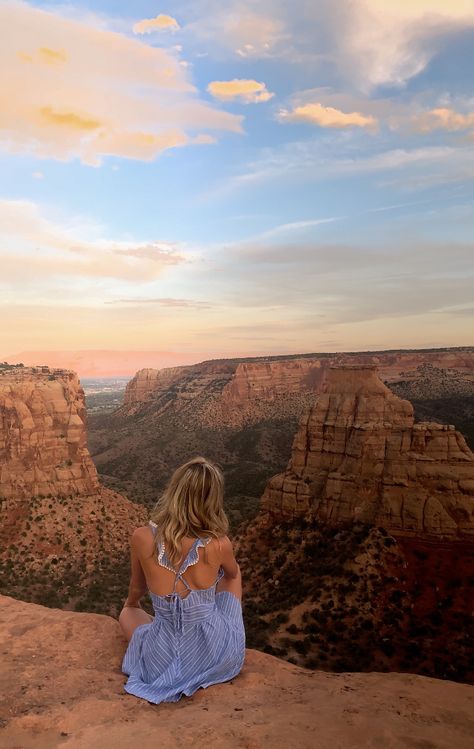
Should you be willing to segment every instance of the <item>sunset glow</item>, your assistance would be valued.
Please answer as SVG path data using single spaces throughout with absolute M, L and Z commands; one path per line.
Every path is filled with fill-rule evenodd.
M 163 352 L 152 359 L 169 365 L 223 356 L 466 345 L 473 343 L 474 103 L 471 78 L 474 61 L 474 0 L 369 1 L 243 0 L 178 0 L 172 3 L 77 0 L 73 3 L 6 0 L 0 4 L 2 76 L 0 83 L 0 287 L 1 293 L 0 360 L 29 351 L 108 351 L 116 369 L 117 352 Z

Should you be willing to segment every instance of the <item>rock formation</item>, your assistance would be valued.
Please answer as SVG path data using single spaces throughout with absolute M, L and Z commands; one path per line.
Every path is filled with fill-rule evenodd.
M 260 398 L 267 400 L 272 400 L 279 395 L 285 395 L 290 393 L 317 390 L 322 379 L 327 362 L 325 359 L 298 358 L 264 362 L 249 362 L 237 364 L 232 378 L 223 391 L 223 398 L 235 402 L 245 403 Z
M 204 454 L 221 465 L 225 474 L 227 506 L 233 526 L 254 514 L 269 477 L 283 471 L 290 455 L 292 439 L 302 415 L 313 404 L 329 366 L 336 363 L 378 364 L 382 378 L 392 383 L 403 377 L 405 383 L 418 380 L 420 362 L 430 362 L 435 366 L 456 367 L 444 391 L 449 393 L 449 383 L 467 383 L 462 392 L 466 392 L 471 378 L 474 387 L 474 348 L 431 351 L 385 352 L 346 354 L 316 354 L 246 359 L 213 360 L 190 366 L 140 370 L 128 384 L 123 405 L 114 412 L 89 414 L 89 444 L 98 472 L 106 477 L 109 484 L 150 506 L 156 500 L 173 470 L 181 463 L 198 454 Z M 431 404 L 425 420 L 454 423 L 468 438 L 471 434 L 461 417 L 469 414 L 466 397 L 457 399 L 452 419 L 449 404 Z
M 329 369 L 319 397 L 301 422 L 293 444 L 292 455 L 286 471 L 270 480 L 262 499 L 262 511 L 281 517 L 311 515 L 332 524 L 357 520 L 380 525 L 393 532 L 454 537 L 474 534 L 474 457 L 463 438 L 453 427 L 430 423 L 414 423 L 413 409 L 410 403 L 394 395 L 377 376 L 375 366 L 348 366 Z
M 15 368 L 7 370 L 0 369 L 0 497 L 19 499 L 42 495 L 71 495 L 95 493 L 99 486 L 98 476 L 86 445 L 86 413 L 83 390 L 76 374 L 71 371 L 42 367 L 38 368 Z
M 306 670 L 250 649 L 242 673 L 229 683 L 213 686 L 175 704 L 152 705 L 124 692 L 125 677 L 119 668 L 126 644 L 117 621 L 107 616 L 59 611 L 0 596 L 0 643 L 3 654 L 0 676 L 0 749 L 19 747 L 79 749 L 127 748 L 136 744 L 142 749 L 173 748 L 188 745 L 201 749 L 211 746 L 217 749 L 283 749 L 292 744 L 304 749 L 344 747 L 356 749 L 389 745 L 393 749 L 412 747 L 467 749 L 472 745 L 472 703 L 474 687 L 400 673 L 335 674 Z
M 133 530 L 147 519 L 147 510 L 113 491 L 101 486 L 86 444 L 86 412 L 83 390 L 75 372 L 44 367 L 13 367 L 9 369 L 0 368 L 0 574 L 2 591 L 56 605 L 79 604 L 83 587 L 91 582 L 96 588 L 97 603 L 102 604 L 108 595 L 113 598 L 112 611 L 125 594 L 128 571 L 128 541 Z
M 124 397 L 124 402 L 121 411 L 122 415 L 131 415 L 143 409 L 148 403 L 152 402 L 157 412 L 161 412 L 173 405 L 179 408 L 185 407 L 188 403 L 202 393 L 208 391 L 213 392 L 217 389 L 222 389 L 223 385 L 230 379 L 235 367 L 229 363 L 211 362 L 205 362 L 200 364 L 160 369 L 145 368 L 138 371 L 135 376 L 127 385 Z
M 345 363 L 378 365 L 382 377 L 387 380 L 397 380 L 402 375 L 411 378 L 420 364 L 429 363 L 438 367 L 452 368 L 461 373 L 474 377 L 474 351 L 470 349 L 427 351 L 324 354 L 305 355 L 300 357 L 268 357 L 264 359 L 241 360 L 237 359 L 207 361 L 194 365 L 160 369 L 140 369 L 127 386 L 121 415 L 134 415 L 152 402 L 159 411 L 173 404 L 177 408 L 185 407 L 190 401 L 198 399 L 204 392 L 218 396 L 213 405 L 213 410 L 218 420 L 225 422 L 236 420 L 244 416 L 244 420 L 251 421 L 255 412 L 253 407 L 297 394 L 306 394 L 318 392 L 327 367 Z

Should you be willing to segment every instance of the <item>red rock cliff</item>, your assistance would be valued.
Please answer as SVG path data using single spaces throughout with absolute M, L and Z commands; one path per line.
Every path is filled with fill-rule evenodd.
M 222 388 L 232 375 L 235 365 L 224 362 L 205 362 L 200 364 L 162 369 L 140 369 L 127 385 L 123 405 L 120 410 L 122 415 L 132 415 L 143 409 L 147 404 L 152 402 L 159 413 L 165 410 L 173 403 L 178 409 L 185 407 L 188 403 L 204 393 L 220 392 Z
M 133 412 L 135 405 L 146 403 L 152 396 L 168 389 L 181 377 L 185 367 L 175 367 L 171 368 L 157 369 L 148 368 L 140 369 L 129 383 L 127 383 L 124 399 L 124 407 L 131 413 Z
M 86 444 L 86 414 L 84 393 L 75 372 L 44 367 L 18 368 L 0 371 L 0 590 L 22 597 L 35 596 L 38 600 L 60 605 L 71 605 L 77 602 L 82 588 L 90 582 L 100 585 L 102 572 L 106 567 L 113 568 L 105 583 L 111 587 L 112 605 L 120 603 L 122 578 L 116 579 L 123 567 L 128 571 L 128 542 L 133 529 L 145 522 L 148 514 L 145 507 L 134 504 L 116 492 L 101 486 Z
M 95 492 L 99 486 L 98 476 L 86 445 L 86 411 L 83 390 L 76 374 L 71 371 L 38 367 L 0 370 L 0 496 L 8 498 L 21 498 L 52 494 L 86 494 Z
M 474 375 L 474 352 L 470 350 L 384 352 L 304 356 L 306 357 L 247 361 L 232 360 L 203 362 L 195 365 L 161 369 L 141 369 L 127 385 L 122 410 L 123 415 L 135 413 L 152 400 L 161 408 L 173 402 L 187 403 L 206 390 L 212 390 L 219 395 L 219 418 L 225 418 L 234 409 L 251 407 L 254 403 L 271 402 L 288 394 L 318 392 L 327 367 L 345 363 L 378 365 L 381 376 L 387 380 L 398 379 L 402 373 L 409 376 L 423 363 L 443 368 L 453 368 L 460 372 Z M 166 403 L 159 404 L 165 393 L 167 398 Z
M 296 516 L 308 513 L 330 523 L 359 520 L 380 525 L 393 532 L 450 536 L 474 535 L 474 456 L 467 446 L 463 437 L 451 426 L 427 423 L 414 424 L 413 408 L 410 403 L 395 396 L 377 376 L 375 367 L 346 367 L 329 369 L 320 394 L 301 422 L 293 444 L 292 456 L 285 473 L 271 478 L 262 498 L 262 510 L 276 516 Z

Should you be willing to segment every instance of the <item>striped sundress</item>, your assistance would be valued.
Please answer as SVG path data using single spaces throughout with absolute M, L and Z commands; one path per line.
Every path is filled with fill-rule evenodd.
M 177 702 L 183 695 L 190 696 L 199 689 L 230 680 L 239 673 L 243 665 L 245 653 L 245 634 L 240 600 L 230 591 L 216 592 L 216 585 L 224 573 L 221 568 L 214 584 L 207 589 L 192 589 L 182 576 L 188 568 L 199 561 L 199 547 L 203 547 L 212 539 L 208 538 L 197 538 L 176 575 L 173 592 L 166 595 L 157 595 L 149 591 L 155 614 L 154 621 L 137 626 L 133 633 L 122 661 L 122 672 L 129 677 L 124 686 L 125 691 L 155 704 L 162 702 Z M 176 573 L 161 541 L 159 545 L 158 564 Z M 176 584 L 180 578 L 190 591 L 184 598 L 176 590 Z M 152 532 L 156 535 L 156 525 L 150 521 Z

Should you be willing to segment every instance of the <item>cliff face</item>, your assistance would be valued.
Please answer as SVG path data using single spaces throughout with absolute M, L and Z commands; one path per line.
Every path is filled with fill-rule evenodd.
M 76 374 L 72 371 L 43 368 L 0 369 L 0 496 L 17 499 L 50 494 L 58 495 L 83 494 L 92 493 L 98 489 L 99 483 L 96 470 L 86 446 L 86 413 L 83 390 Z
M 467 392 L 474 391 L 474 349 L 440 351 L 374 352 L 369 354 L 311 355 L 245 360 L 241 359 L 209 361 L 194 365 L 159 370 L 141 369 L 127 386 L 124 405 L 111 414 L 89 414 L 89 443 L 97 468 L 113 486 L 150 505 L 154 502 L 174 469 L 197 454 L 203 454 L 220 464 L 225 474 L 227 506 L 234 528 L 241 520 L 254 515 L 269 477 L 282 472 L 287 464 L 294 435 L 303 413 L 313 405 L 326 372 L 332 363 L 348 362 L 378 364 L 381 377 L 392 383 L 403 381 L 403 387 L 413 388 L 420 379 L 419 366 L 458 367 L 443 370 L 443 396 L 447 396 L 446 402 L 432 404 L 422 420 L 453 423 L 469 438 L 469 412 Z M 431 380 L 423 388 L 428 394 L 432 392 Z M 454 404 L 450 399 L 451 394 L 461 395 Z M 417 415 L 426 413 L 416 403 Z
M 173 367 L 171 368 L 159 369 L 145 368 L 138 371 L 133 378 L 127 385 L 125 393 L 123 407 L 129 413 L 133 413 L 135 407 L 139 404 L 145 404 L 154 394 L 158 397 L 163 392 L 169 389 L 175 382 L 179 380 L 183 373 L 184 367 Z
M 231 360 L 220 362 L 209 361 L 194 365 L 157 370 L 153 369 L 140 369 L 127 386 L 123 406 L 121 410 L 122 415 L 130 415 L 138 412 L 152 402 L 157 408 L 168 407 L 173 403 L 180 408 L 206 392 L 210 392 L 219 396 L 214 409 L 216 419 L 224 422 L 244 416 L 251 421 L 253 405 L 272 402 L 289 395 L 313 393 L 319 391 L 325 372 L 329 367 L 346 363 L 357 365 L 378 365 L 382 379 L 391 380 L 399 379 L 401 375 L 410 378 L 422 363 L 450 369 L 474 377 L 474 352 L 469 350 L 450 351 L 390 352 L 351 354 L 342 354 L 248 361 Z
M 298 359 L 264 362 L 255 362 L 238 364 L 230 382 L 223 390 L 223 396 L 227 401 L 245 403 L 259 397 L 271 401 L 278 395 L 290 393 L 317 390 L 321 382 L 326 364 L 325 360 L 302 358 Z
M 115 492 L 101 486 L 86 444 L 86 414 L 84 393 L 76 374 L 65 369 L 17 368 L 0 371 L 0 591 L 56 605 L 81 605 L 82 596 L 90 584 L 98 586 L 106 582 L 109 587 L 100 596 L 102 603 L 110 595 L 112 606 L 119 605 L 122 591 L 113 586 L 122 585 L 125 596 L 128 571 L 128 542 L 133 529 L 147 520 L 146 508 L 134 504 Z
M 117 621 L 108 616 L 58 611 L 0 596 L 0 644 L 4 653 L 0 675 L 0 748 L 27 747 L 64 747 L 68 749 L 101 749 L 112 746 L 121 749 L 137 744 L 143 749 L 156 749 L 157 744 L 170 749 L 187 745 L 202 749 L 212 746 L 216 749 L 286 749 L 289 745 L 313 749 L 316 735 L 319 749 L 342 747 L 361 749 L 388 745 L 393 749 L 412 747 L 467 749 L 472 743 L 471 707 L 474 687 L 401 673 L 333 674 L 303 669 L 271 656 L 249 650 L 241 674 L 228 683 L 207 688 L 175 704 L 152 705 L 122 691 L 126 678 L 119 670 L 126 644 Z
M 464 439 L 453 427 L 430 423 L 414 423 L 413 409 L 410 403 L 395 396 L 378 378 L 375 367 L 360 367 L 348 366 L 329 370 L 320 395 L 301 422 L 293 444 L 292 455 L 286 471 L 271 479 L 262 498 L 262 511 L 281 517 L 303 516 L 308 513 L 332 524 L 356 520 L 380 525 L 394 532 L 440 536 L 474 535 L 474 456 L 467 446 Z
M 208 362 L 195 365 L 160 369 L 141 369 L 127 385 L 124 397 L 124 403 L 119 412 L 123 415 L 132 415 L 142 410 L 148 404 L 152 403 L 156 413 L 161 413 L 166 410 L 172 405 L 179 410 L 204 393 L 212 394 L 220 392 L 232 375 L 234 367 L 226 363 Z

